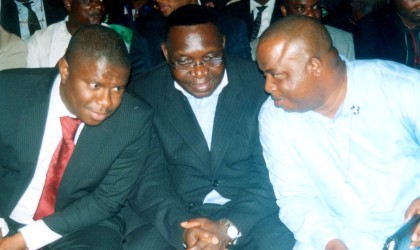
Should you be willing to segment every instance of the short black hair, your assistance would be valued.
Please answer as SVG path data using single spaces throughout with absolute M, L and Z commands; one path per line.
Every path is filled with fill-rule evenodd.
M 97 60 L 104 59 L 112 65 L 125 68 L 130 69 L 131 63 L 128 51 L 124 41 L 120 35 L 110 28 L 102 25 L 86 25 L 77 29 L 70 40 L 68 47 L 65 54 L 65 58 L 68 64 L 71 65 L 77 57 L 82 57 Z
M 194 26 L 202 24 L 212 23 L 216 26 L 218 33 L 219 37 L 222 37 L 221 33 L 218 27 L 215 13 L 210 9 L 197 4 L 189 4 L 178 8 L 175 10 L 167 17 L 166 22 L 167 25 L 166 30 L 165 42 L 167 42 L 169 32 L 172 27 L 181 26 Z

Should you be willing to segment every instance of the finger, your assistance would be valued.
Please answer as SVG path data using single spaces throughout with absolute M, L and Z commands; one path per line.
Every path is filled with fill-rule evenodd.
M 405 215 L 405 222 L 406 222 L 410 219 L 416 214 L 420 214 L 420 198 L 418 198 L 414 200 L 407 209 Z
M 196 244 L 197 244 L 198 241 L 202 241 L 206 243 L 214 244 L 218 244 L 219 240 L 213 234 L 202 228 L 196 227 L 190 229 L 186 229 L 184 232 L 184 238 L 186 243 L 188 247 L 190 247 Z
M 197 221 L 187 221 L 183 222 L 179 225 L 185 229 L 189 229 L 195 227 L 200 227 L 201 225 L 201 223 Z
M 411 240 L 410 249 L 414 249 L 416 247 L 420 246 L 420 224 L 417 224 L 417 225 L 412 235 Z

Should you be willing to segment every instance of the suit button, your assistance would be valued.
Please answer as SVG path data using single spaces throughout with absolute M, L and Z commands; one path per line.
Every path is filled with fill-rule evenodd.
M 215 187 L 217 187 L 219 185 L 219 181 L 217 180 L 213 180 L 212 182 L 212 186 Z

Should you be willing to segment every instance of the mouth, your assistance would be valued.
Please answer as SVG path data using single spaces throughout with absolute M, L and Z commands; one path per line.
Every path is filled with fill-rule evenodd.
M 105 113 L 101 112 L 89 111 L 90 114 L 93 119 L 97 121 L 104 121 L 109 115 L 106 111 Z
M 273 97 L 272 95 L 272 99 L 273 101 L 275 106 L 277 107 L 281 107 L 283 102 L 283 98 L 277 97 Z
M 192 85 L 196 90 L 201 91 L 207 91 L 205 90 L 209 89 L 210 82 L 203 82 L 201 83 L 193 83 Z

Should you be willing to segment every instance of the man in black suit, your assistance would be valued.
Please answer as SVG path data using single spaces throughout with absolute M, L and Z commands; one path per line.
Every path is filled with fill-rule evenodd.
M 226 13 L 240 18 L 246 21 L 249 38 L 250 43 L 252 41 L 251 37 L 254 29 L 257 29 L 257 37 L 272 23 L 282 17 L 282 14 L 280 10 L 280 0 L 242 0 L 228 5 L 224 8 Z M 261 6 L 266 6 L 262 13 L 262 21 L 260 27 L 255 27 L 255 20 L 258 14 L 257 8 Z
M 223 49 L 223 37 L 218 29 L 212 14 L 201 5 L 186 5 L 175 10 L 168 18 L 168 29 L 166 39 L 162 46 L 167 64 L 141 76 L 134 76 L 128 88 L 146 99 L 156 111 L 154 125 L 163 148 L 176 195 L 182 205 L 166 202 L 163 197 L 156 197 L 155 205 L 144 211 L 135 205 L 142 200 L 141 194 L 130 202 L 138 216 L 136 228 L 127 235 L 127 249 L 182 249 L 181 241 L 182 237 L 188 248 L 193 247 L 211 249 L 292 249 L 295 240 L 286 227 L 280 222 L 272 188 L 270 184 L 259 140 L 258 123 L 257 118 L 261 104 L 267 99 L 263 86 L 264 78 L 257 69 L 255 63 L 234 57 L 226 56 Z M 133 216 L 129 221 L 134 224 Z
M 1 0 L 0 21 L 0 25 L 2 25 L 4 29 L 10 32 L 15 34 L 20 37 L 26 41 L 29 39 L 29 36 L 23 36 L 23 33 L 29 35 L 29 30 L 25 32 L 21 31 L 21 27 L 19 19 L 19 15 L 17 3 L 13 0 Z M 54 0 L 35 0 L 39 2 L 40 8 L 43 9 L 39 12 L 46 16 L 41 18 L 39 16 L 38 18 L 41 22 L 45 17 L 45 26 L 40 27 L 45 27 L 51 24 L 64 20 L 67 14 L 66 10 L 61 0 L 60 4 Z M 15 1 L 22 2 L 27 2 L 29 1 L 17 0 Z M 29 18 L 24 17 L 25 21 Z M 26 25 L 26 29 L 28 29 L 28 25 Z M 26 8 L 21 6 L 20 8 Z
M 125 44 L 120 36 L 109 28 L 98 25 L 81 27 L 72 37 L 66 54 L 59 62 L 58 71 L 54 68 L 5 70 L 0 73 L 0 139 L 0 248 L 13 249 L 66 249 L 70 247 L 81 249 L 122 249 L 122 230 L 125 224 L 117 214 L 141 172 L 145 174 L 147 168 L 146 159 L 153 158 L 153 150 L 157 148 L 153 143 L 152 112 L 148 105 L 124 92 L 130 70 L 130 60 Z M 50 179 L 50 168 L 56 146 L 66 142 L 66 128 L 61 129 L 60 123 L 62 119 L 81 121 L 74 136 L 70 136 L 75 142 L 74 150 L 67 164 L 62 175 L 61 182 L 55 178 L 59 183 L 55 192 L 49 194 L 55 202 L 48 203 L 50 211 L 44 210 L 42 216 L 37 216 Z
M 367 15 L 358 22 L 354 37 L 356 59 L 384 59 L 398 62 L 414 68 L 420 69 L 420 1 L 404 0 L 394 0 L 389 4 L 384 6 L 380 9 Z
M 199 4 L 199 0 L 156 0 L 160 8 L 160 12 L 153 14 L 146 18 L 137 20 L 137 24 L 138 33 L 134 32 L 131 44 L 130 53 L 132 60 L 132 73 L 135 74 L 145 72 L 159 65 L 165 64 L 165 60 L 160 47 L 165 38 L 166 24 L 166 17 L 170 15 L 173 11 L 182 6 L 190 4 Z M 226 36 L 225 45 L 225 49 L 227 53 L 251 60 L 251 52 L 247 37 L 248 35 L 244 21 L 238 18 L 227 15 L 213 8 L 208 8 L 215 13 L 217 20 L 217 24 L 222 33 Z M 148 63 L 144 63 L 144 58 L 146 54 L 149 58 Z M 145 40 L 148 46 L 143 46 Z

